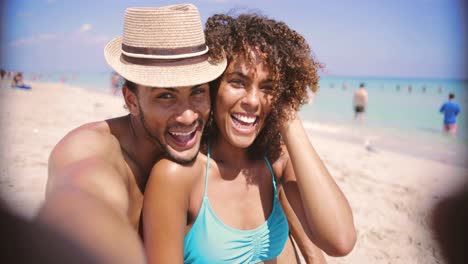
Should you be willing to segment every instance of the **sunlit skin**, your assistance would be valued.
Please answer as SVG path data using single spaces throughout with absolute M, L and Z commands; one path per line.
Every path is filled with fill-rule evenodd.
M 226 140 L 229 144 L 238 148 L 248 148 L 254 141 L 265 124 L 266 119 L 271 110 L 271 103 L 273 98 L 272 91 L 273 82 L 270 77 L 270 73 L 267 67 L 262 61 L 257 59 L 257 54 L 253 54 L 255 59 L 252 63 L 247 63 L 246 59 L 242 57 L 238 57 L 232 61 L 226 70 L 221 79 L 214 108 L 215 118 L 217 124 L 222 138 Z
M 185 163 L 193 161 L 196 157 L 198 153 L 200 145 L 201 134 L 209 114 L 210 108 L 210 103 L 209 88 L 208 83 L 191 87 L 165 88 L 158 88 L 140 87 L 137 94 L 138 106 L 139 110 L 138 114 L 143 128 L 148 139 L 163 149 L 169 159 L 173 160 L 180 163 Z

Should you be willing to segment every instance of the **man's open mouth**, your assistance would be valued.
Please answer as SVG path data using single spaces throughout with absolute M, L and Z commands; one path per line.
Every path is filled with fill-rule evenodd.
M 178 146 L 183 147 L 189 147 L 193 145 L 195 143 L 198 125 L 194 126 L 194 127 L 187 131 L 169 131 L 168 133 L 173 142 Z

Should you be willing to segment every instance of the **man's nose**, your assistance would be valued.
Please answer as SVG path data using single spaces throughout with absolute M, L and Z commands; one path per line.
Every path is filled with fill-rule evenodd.
M 185 108 L 177 115 L 176 120 L 178 123 L 189 126 L 193 124 L 199 117 L 198 113 L 191 108 Z

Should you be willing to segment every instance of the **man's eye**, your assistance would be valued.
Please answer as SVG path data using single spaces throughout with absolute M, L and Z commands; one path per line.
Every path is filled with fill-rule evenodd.
M 163 93 L 161 94 L 160 94 L 156 97 L 159 99 L 171 99 L 175 97 L 171 94 L 169 93 Z
M 195 89 L 192 91 L 192 95 L 196 95 L 205 93 L 205 90 L 203 89 Z

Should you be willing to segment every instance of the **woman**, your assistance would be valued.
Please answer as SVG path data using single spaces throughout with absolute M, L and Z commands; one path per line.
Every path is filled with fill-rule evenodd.
M 311 56 L 309 47 L 304 38 L 284 24 L 261 16 L 248 14 L 236 18 L 225 15 L 215 15 L 209 18 L 206 25 L 206 35 L 212 58 L 228 57 L 228 67 L 222 76 L 211 84 L 212 102 L 212 114 L 211 121 L 205 130 L 206 155 L 200 154 L 193 163 L 183 165 L 167 160 L 162 160 L 155 165 L 146 188 L 143 212 L 145 249 L 150 263 L 255 263 L 259 262 L 290 263 L 296 262 L 285 213 L 278 201 L 286 196 L 309 238 L 329 255 L 340 256 L 350 252 L 356 240 L 351 210 L 346 199 L 330 175 L 312 146 L 300 121 L 296 116 L 296 112 L 307 99 L 307 86 L 316 91 L 318 81 L 317 72 L 318 65 Z
M 31 86 L 24 84 L 23 75 L 21 72 L 18 72 L 18 74 L 17 72 L 12 80 L 11 85 L 12 88 L 14 88 L 31 89 Z

